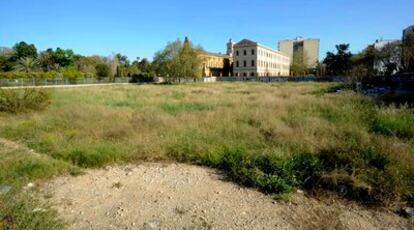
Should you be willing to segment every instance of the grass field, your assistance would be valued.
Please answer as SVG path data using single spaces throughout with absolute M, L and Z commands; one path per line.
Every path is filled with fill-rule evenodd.
M 332 190 L 352 199 L 384 205 L 414 202 L 414 111 L 408 107 L 380 106 L 371 99 L 351 92 L 333 93 L 329 91 L 337 85 L 325 83 L 282 83 L 272 84 L 250 83 L 219 83 L 213 84 L 118 86 L 58 89 L 52 90 L 52 104 L 45 111 L 21 114 L 0 114 L 0 136 L 26 146 L 49 157 L 42 159 L 23 158 L 19 154 L 1 153 L 0 184 L 21 185 L 30 181 L 42 180 L 64 173 L 78 173 L 79 169 L 100 167 L 119 162 L 162 161 L 177 161 L 203 165 L 221 169 L 233 180 L 243 185 L 256 187 L 267 192 L 285 193 L 297 188 L 317 190 L 322 189 Z

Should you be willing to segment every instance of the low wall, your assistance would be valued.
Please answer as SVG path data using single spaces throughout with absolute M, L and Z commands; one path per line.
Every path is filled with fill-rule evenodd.
M 347 80 L 347 78 L 346 77 L 338 76 L 320 77 L 310 76 L 296 76 L 294 77 L 290 76 L 260 77 L 248 77 L 250 76 L 242 77 L 236 77 L 232 76 L 234 77 L 223 77 L 217 78 L 217 81 L 245 81 L 266 82 L 297 82 L 318 81 L 338 82 L 342 82 Z

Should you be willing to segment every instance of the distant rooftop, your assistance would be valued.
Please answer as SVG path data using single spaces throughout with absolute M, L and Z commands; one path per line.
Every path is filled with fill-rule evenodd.
M 307 40 L 319 40 L 317 41 L 321 40 L 318 38 L 306 38 L 302 36 L 297 36 L 297 37 L 293 39 L 289 39 L 281 40 L 278 42 L 290 41 L 299 42 Z

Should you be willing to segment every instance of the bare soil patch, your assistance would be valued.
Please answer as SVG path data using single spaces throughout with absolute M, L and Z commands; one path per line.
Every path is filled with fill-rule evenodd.
M 45 185 L 42 191 L 58 211 L 60 215 L 68 224 L 70 229 L 410 229 L 409 221 L 391 212 L 368 209 L 352 203 L 348 205 L 341 201 L 322 202 L 308 197 L 300 192 L 294 194 L 288 202 L 275 200 L 271 195 L 267 195 L 253 189 L 244 188 L 225 180 L 223 176 L 215 170 L 200 167 L 181 164 L 148 164 L 137 165 L 116 166 L 98 170 L 88 170 L 86 174 L 78 177 L 59 177 Z

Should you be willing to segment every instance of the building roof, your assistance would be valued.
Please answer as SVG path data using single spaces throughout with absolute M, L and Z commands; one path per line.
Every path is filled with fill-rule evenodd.
M 225 58 L 230 58 L 230 56 L 225 54 L 217 53 L 210 52 L 206 51 L 203 51 L 202 54 L 203 55 L 213 56 Z
M 300 36 L 298 37 L 297 37 L 293 39 L 291 39 L 279 40 L 279 44 L 281 42 L 296 42 L 307 41 L 312 40 L 316 41 L 320 41 L 320 39 L 318 38 L 305 38 Z
M 263 48 L 267 49 L 271 51 L 287 57 L 288 57 L 287 55 L 275 49 L 268 47 L 257 42 L 252 41 L 248 39 L 244 39 L 234 45 L 234 47 L 244 47 L 255 46 L 259 46 Z

